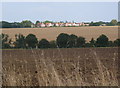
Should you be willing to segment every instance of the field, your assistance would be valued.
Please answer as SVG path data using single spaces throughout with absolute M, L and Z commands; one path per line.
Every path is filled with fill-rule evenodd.
M 19 49 L 21 50 L 3 50 L 2 54 L 3 78 L 3 86 L 115 86 L 119 85 L 120 78 L 120 74 L 118 71 L 118 64 L 120 64 L 118 61 L 118 48 L 79 48 L 74 49 L 46 49 L 40 50 L 42 49 L 25 50 Z
M 49 40 L 55 40 L 57 36 L 61 33 L 63 33 L 74 34 L 78 36 L 82 36 L 86 38 L 87 41 L 90 41 L 92 37 L 96 39 L 96 38 L 102 34 L 104 34 L 108 36 L 111 41 L 112 39 L 112 41 L 118 38 L 118 27 L 116 26 L 107 26 L 103 27 L 59 27 L 43 28 L 6 28 L 0 29 L 1 31 L 2 29 L 2 33 L 5 33 L 9 35 L 11 39 L 12 38 L 15 38 L 15 34 L 21 33 L 22 34 L 26 36 L 27 35 L 31 33 L 36 35 L 39 40 L 43 38 L 45 38 Z

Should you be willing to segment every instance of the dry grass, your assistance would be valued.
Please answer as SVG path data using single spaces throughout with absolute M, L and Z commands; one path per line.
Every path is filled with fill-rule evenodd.
M 119 84 L 118 79 L 119 74 L 117 73 L 118 69 L 117 67 L 118 63 L 117 58 L 118 60 L 118 48 L 82 48 L 80 49 L 55 49 L 35 50 L 3 50 L 3 85 L 6 86 L 116 86 Z
M 55 40 L 57 36 L 61 33 L 63 33 L 74 34 L 78 36 L 82 36 L 86 38 L 87 41 L 89 41 L 92 37 L 96 39 L 99 35 L 104 34 L 106 34 L 109 38 L 110 40 L 114 40 L 118 38 L 118 27 L 116 26 L 110 26 L 112 27 L 108 26 L 104 26 L 106 27 L 61 27 L 45 28 L 5 28 L 1 29 L 3 33 L 9 34 L 8 35 L 12 38 L 14 38 L 15 34 L 19 34 L 20 33 L 26 36 L 27 35 L 31 33 L 35 34 L 39 39 L 44 38 L 48 39 L 49 40 Z

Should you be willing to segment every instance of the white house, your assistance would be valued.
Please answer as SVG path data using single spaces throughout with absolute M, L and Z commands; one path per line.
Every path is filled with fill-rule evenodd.
M 46 25 L 45 23 L 46 27 L 53 27 L 55 25 L 52 23 L 46 23 Z
M 106 26 L 106 24 L 102 24 L 99 26 Z
M 72 26 L 74 24 L 70 23 L 65 23 L 65 26 Z
M 59 23 L 55 23 L 54 25 L 58 27 L 59 25 L 60 27 Z
M 78 23 L 73 23 L 73 26 L 80 26 L 80 24 Z
M 41 27 L 45 27 L 46 25 L 43 23 L 41 23 Z
M 32 22 L 31 27 L 32 28 L 36 27 L 35 26 Z
M 60 28 L 61 27 L 65 26 L 65 24 L 63 23 L 59 23 Z

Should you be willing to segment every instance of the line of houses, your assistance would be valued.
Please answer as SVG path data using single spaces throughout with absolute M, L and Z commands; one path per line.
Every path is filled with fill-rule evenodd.
M 34 27 L 72 27 L 72 26 L 76 27 L 83 26 L 89 26 L 89 24 L 85 23 L 81 22 L 83 23 L 70 23 L 72 22 L 66 23 L 59 23 L 61 22 L 53 23 L 46 23 L 40 22 L 42 23 L 33 24 L 31 25 L 32 29 Z

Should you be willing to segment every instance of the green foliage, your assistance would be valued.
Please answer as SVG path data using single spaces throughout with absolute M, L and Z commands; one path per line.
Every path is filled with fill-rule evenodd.
M 68 48 L 69 44 L 68 46 L 69 40 L 69 35 L 65 33 L 60 33 L 62 34 L 59 34 L 56 40 L 57 44 L 58 47 L 61 48 Z
M 89 43 L 85 43 L 85 47 L 94 47 Z
M 114 45 L 120 47 L 120 39 L 116 39 L 114 42 Z
M 90 41 L 90 45 L 91 47 L 95 47 L 96 40 L 95 42 L 94 38 L 93 37 Z
M 28 20 L 23 21 L 21 23 L 22 27 L 26 27 L 30 28 L 32 24 L 32 22 Z
M 97 38 L 97 39 L 96 43 L 97 47 L 107 47 L 109 42 L 108 43 L 109 40 L 107 36 L 103 34 L 101 35 Z
M 77 42 L 76 46 L 79 47 L 84 47 L 86 42 L 85 38 L 83 37 L 79 37 L 77 38 Z
M 86 42 L 85 38 L 83 37 L 77 37 L 77 36 L 73 34 L 69 35 L 65 33 L 60 33 L 62 34 L 59 34 L 56 40 L 57 41 L 50 41 L 49 43 L 49 41 L 45 39 L 41 39 L 38 43 L 38 41 L 35 35 L 34 34 L 30 34 L 26 36 L 26 37 L 21 34 L 15 35 L 15 40 L 17 40 L 13 43 L 11 39 L 8 38 L 10 37 L 6 34 L 1 34 L 0 36 L 1 42 L 0 40 L 0 45 L 1 47 L 0 48 L 6 49 L 7 48 L 21 48 L 25 49 L 30 48 L 43 48 L 41 49 L 46 48 L 74 48 L 89 47 L 120 47 L 120 39 L 116 39 L 113 43 L 113 41 L 109 41 L 108 37 L 107 36 L 103 34 L 99 36 L 95 41 L 93 37 L 89 42 Z
M 32 22 L 30 21 L 22 21 L 21 23 L 17 22 L 10 23 L 5 21 L 1 21 L 0 24 L 0 28 L 16 28 L 27 27 L 31 27 Z
M 42 22 L 45 23 L 54 23 L 51 21 L 45 20 L 47 21 Z
M 108 41 L 108 47 L 114 47 L 115 45 L 113 41 Z
M 76 35 L 72 34 L 69 36 L 69 44 L 68 42 L 69 48 L 73 48 L 76 47 L 77 39 L 78 37 Z
M 119 26 L 120 26 L 120 21 L 116 24 Z
M 56 41 L 52 40 L 54 41 L 50 41 L 50 48 L 57 48 Z
M 35 25 L 38 25 L 36 24 L 40 23 L 40 21 L 36 21 Z
M 15 48 L 26 48 L 25 40 L 25 36 L 24 36 L 21 34 L 17 35 L 16 33 L 15 37 L 16 41 L 14 42 Z
M 13 22 L 15 23 L 11 23 L 11 28 L 21 28 L 22 26 L 22 24 L 18 22 Z
M 36 48 L 38 41 L 35 35 L 34 34 L 30 34 L 26 36 L 25 41 L 27 45 L 28 48 Z
M 107 24 L 104 22 L 101 21 L 97 22 L 92 22 L 91 21 L 90 26 L 99 26 L 103 24 Z
M 114 26 L 119 25 L 117 21 L 118 20 L 113 19 L 113 20 L 110 21 L 112 22 L 107 23 L 107 26 Z
M 111 24 L 114 26 L 117 25 L 118 21 L 117 23 L 117 20 L 113 19 L 110 23 Z
M 50 48 L 50 44 L 48 40 L 44 39 L 41 39 L 38 44 L 38 48 Z
M 11 23 L 5 21 L 3 21 L 1 22 L 0 23 L 1 24 L 3 25 L 0 25 L 0 28 L 11 28 Z
M 8 38 L 10 37 L 6 34 L 1 34 L 2 38 L 1 36 L 2 40 L 2 47 L 3 49 L 7 48 L 11 48 L 10 43 L 11 43 L 11 39 Z M 1 42 L 0 41 L 0 43 L 1 43 Z

